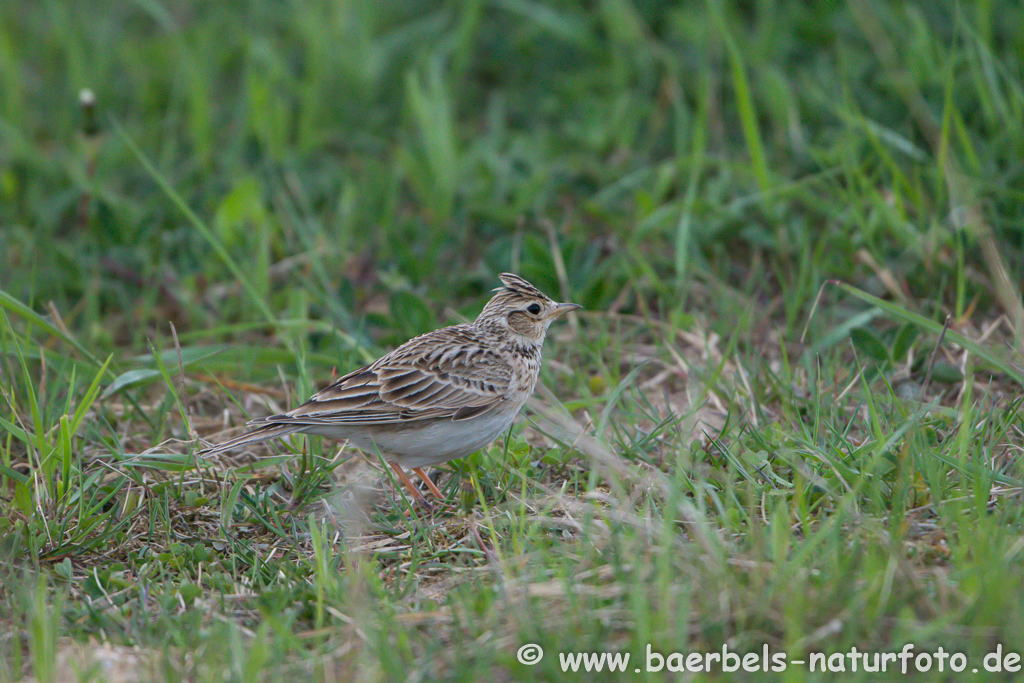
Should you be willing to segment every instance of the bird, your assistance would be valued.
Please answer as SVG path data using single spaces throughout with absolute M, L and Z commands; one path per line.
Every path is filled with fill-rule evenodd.
M 199 451 L 201 455 L 211 455 L 246 445 L 296 433 L 318 435 L 348 442 L 368 453 L 379 452 L 418 504 L 431 507 L 403 470 L 409 469 L 419 477 L 435 497 L 444 497 L 422 468 L 464 457 L 489 444 L 510 427 L 536 387 L 540 372 L 542 346 L 550 324 L 560 316 L 583 307 L 575 303 L 557 303 L 523 278 L 510 272 L 498 275 L 501 283 L 474 322 L 454 325 L 416 336 L 370 364 L 338 378 L 292 411 L 251 420 L 249 432 Z

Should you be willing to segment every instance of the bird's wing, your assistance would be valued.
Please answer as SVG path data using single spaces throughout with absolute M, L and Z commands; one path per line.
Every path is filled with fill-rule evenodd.
M 496 350 L 489 348 L 469 326 L 455 326 L 417 337 L 370 365 L 345 375 L 290 412 L 261 419 L 256 423 L 334 425 L 351 425 L 401 423 L 424 419 L 467 419 L 491 410 L 505 401 L 512 383 L 512 369 Z

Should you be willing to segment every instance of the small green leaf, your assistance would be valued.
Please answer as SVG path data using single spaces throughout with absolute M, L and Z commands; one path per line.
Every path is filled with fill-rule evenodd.
M 962 381 L 963 376 L 959 368 L 949 363 L 939 361 L 935 364 L 931 371 L 931 380 L 945 384 L 954 384 Z
M 145 385 L 161 377 L 162 373 L 158 369 L 150 368 L 128 370 L 118 376 L 114 380 L 104 391 L 100 398 L 105 399 L 126 388 Z M 186 367 L 197 362 L 223 352 L 227 347 L 223 345 L 204 345 L 206 346 L 187 347 L 180 350 L 180 363 Z M 156 362 L 162 365 L 178 365 L 179 359 L 178 349 L 170 349 L 158 354 L 147 354 L 136 357 L 135 362 L 150 363 Z
M 143 385 L 151 382 L 160 377 L 160 372 L 152 369 L 137 369 L 125 372 L 118 376 L 103 392 L 100 398 L 105 399 L 126 388 Z
M 242 242 L 243 236 L 266 219 L 265 199 L 261 184 L 255 176 L 247 175 L 236 182 L 231 191 L 223 198 L 214 215 L 213 226 L 215 233 L 225 245 L 236 245 Z
M 30 480 L 28 476 L 9 467 L 0 464 L 0 475 L 10 478 L 22 484 L 27 484 Z
M 73 577 L 73 567 L 70 558 L 65 558 L 53 567 L 54 574 L 65 581 L 71 581 Z
M 194 583 L 189 582 L 184 584 L 180 587 L 179 592 L 183 600 L 186 604 L 190 604 L 202 595 L 202 589 Z
M 199 345 L 180 348 L 180 360 L 186 366 L 218 354 L 230 349 L 230 345 Z M 131 361 L 143 364 L 152 364 L 157 357 L 162 363 L 177 365 L 179 358 L 179 349 L 171 348 L 154 355 L 151 353 L 143 354 L 133 357 Z
M 168 453 L 146 453 L 144 454 L 125 454 L 121 462 L 127 465 L 171 472 L 181 472 L 193 470 L 197 465 L 195 456 L 190 454 Z
M 888 350 L 884 344 L 874 332 L 866 328 L 855 328 L 850 331 L 850 337 L 856 349 L 862 354 L 880 363 L 888 363 L 890 359 Z
M 892 355 L 894 361 L 902 360 L 906 356 L 917 337 L 920 331 L 918 327 L 907 322 L 899 328 L 893 344 Z

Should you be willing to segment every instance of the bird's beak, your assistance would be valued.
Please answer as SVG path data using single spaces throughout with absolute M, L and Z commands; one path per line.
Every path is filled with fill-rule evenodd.
M 574 310 L 581 309 L 583 306 L 573 303 L 559 303 L 548 313 L 547 318 L 554 318 Z

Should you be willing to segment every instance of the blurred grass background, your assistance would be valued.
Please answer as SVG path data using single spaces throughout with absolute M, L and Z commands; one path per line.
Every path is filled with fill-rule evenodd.
M 554 650 L 747 647 L 899 649 L 907 640 L 984 654 L 995 641 L 1023 652 L 1020 547 L 1021 358 L 1024 180 L 1024 8 L 1017 2 L 661 2 L 650 0 L 168 3 L 10 0 L 0 10 L 0 431 L 5 665 L 0 674 L 45 680 L 65 637 L 155 649 L 164 679 L 271 680 L 301 669 L 328 680 L 556 677 Z M 528 430 L 472 459 L 450 491 L 473 502 L 467 517 L 408 530 L 399 511 L 344 539 L 240 475 L 193 478 L 188 439 L 209 434 L 225 405 L 240 420 L 255 409 L 249 396 L 270 390 L 283 409 L 327 380 L 430 328 L 474 317 L 503 270 L 516 271 L 556 298 L 582 303 L 588 311 L 548 343 L 544 398 L 591 440 L 540 441 Z M 236 513 L 287 542 L 269 556 L 229 523 Z M 175 528 L 180 505 L 220 520 L 207 535 Z M 551 651 L 542 666 L 527 670 L 513 656 L 528 635 Z M 283 476 L 312 491 L 335 471 L 315 464 Z M 362 558 L 358 534 L 397 550 Z M 259 594 L 234 612 L 224 595 Z

